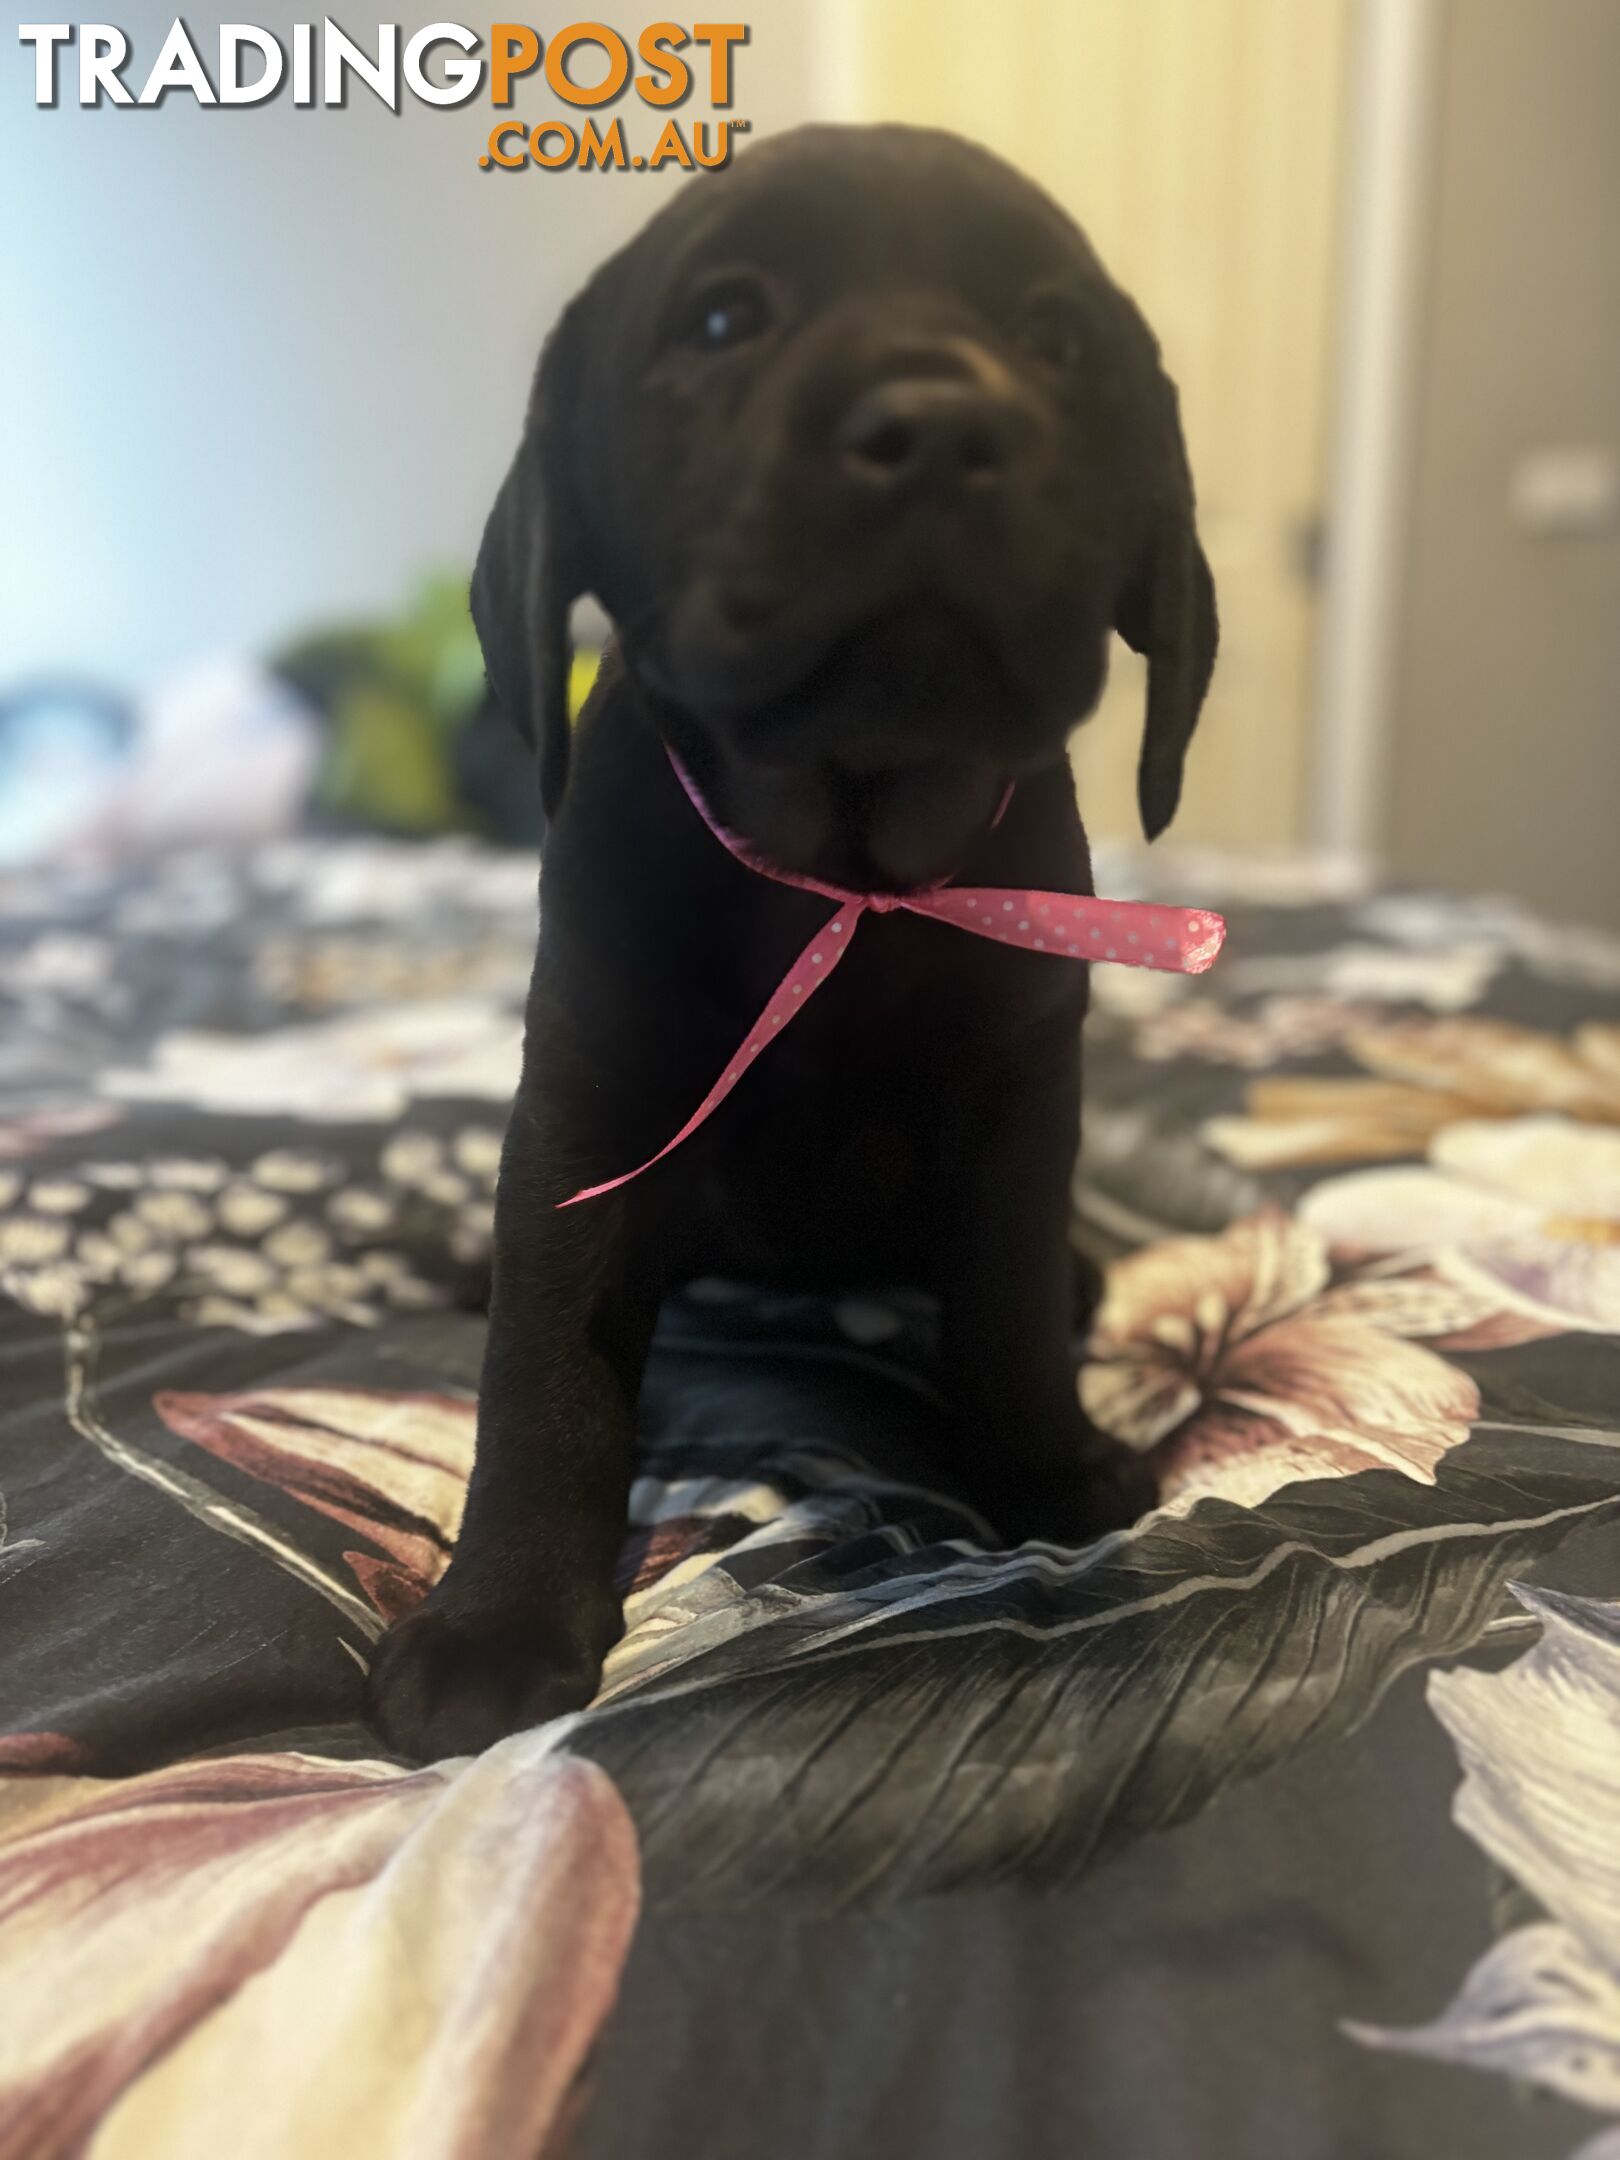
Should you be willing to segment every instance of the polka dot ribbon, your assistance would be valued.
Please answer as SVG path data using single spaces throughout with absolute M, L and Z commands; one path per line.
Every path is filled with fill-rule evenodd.
M 771 866 L 714 818 L 686 768 L 672 750 L 668 754 L 687 795 L 709 829 L 736 859 L 763 877 L 817 893 L 838 903 L 835 911 L 797 957 L 727 1066 L 680 1130 L 645 1163 L 610 1180 L 582 1189 L 559 1205 L 572 1206 L 622 1187 L 671 1153 L 705 1122 L 765 1049 L 832 975 L 849 948 L 862 915 L 902 911 L 939 921 L 983 937 L 1062 959 L 1107 962 L 1193 974 L 1208 970 L 1221 949 L 1227 927 L 1219 914 L 1147 903 L 1111 901 L 1053 891 L 937 885 L 902 894 L 855 892 Z M 1010 788 L 996 819 L 1005 811 Z

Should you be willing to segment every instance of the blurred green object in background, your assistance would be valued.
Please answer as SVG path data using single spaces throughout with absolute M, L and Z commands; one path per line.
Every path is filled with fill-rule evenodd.
M 469 612 L 466 575 L 442 573 L 423 581 L 397 618 L 312 632 L 272 655 L 271 665 L 324 721 L 326 745 L 311 796 L 310 813 L 327 825 L 413 835 L 460 831 L 518 842 L 538 835 L 539 813 L 528 746 L 488 699 L 479 645 Z M 576 713 L 593 681 L 600 655 L 584 651 L 575 658 L 571 690 Z
M 311 811 L 337 823 L 372 826 L 403 833 L 475 829 L 477 822 L 459 796 L 453 753 L 455 736 L 472 724 L 484 694 L 482 662 L 468 607 L 466 580 L 445 574 L 424 581 L 401 616 L 389 621 L 318 631 L 272 655 L 271 664 L 326 722 L 327 744 L 312 794 Z

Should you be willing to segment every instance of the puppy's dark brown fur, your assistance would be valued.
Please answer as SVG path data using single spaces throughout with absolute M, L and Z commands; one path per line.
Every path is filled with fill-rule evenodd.
M 1171 388 L 1143 320 L 1054 204 L 990 155 L 941 134 L 887 128 L 798 132 L 683 193 L 572 302 L 542 356 L 522 441 L 485 533 L 472 596 L 493 692 L 536 743 L 548 828 L 525 1060 L 503 1161 L 476 1464 L 454 1562 L 428 1601 L 383 1643 L 370 1685 L 373 1716 L 396 1748 L 426 1757 L 462 1751 L 589 1699 L 621 1622 L 611 1576 L 624 1525 L 640 1374 L 661 1297 L 699 1272 L 847 1288 L 866 1280 L 923 1282 L 940 1293 L 959 1435 L 955 1468 L 1006 1535 L 1078 1536 L 1129 1517 L 1143 1491 L 1079 1412 L 1070 1363 L 1069 1181 L 1077 1140 L 1085 969 L 894 914 L 868 918 L 838 975 L 690 1143 L 624 1190 L 558 1213 L 559 1200 L 643 1161 L 677 1129 L 726 1062 L 828 903 L 753 875 L 725 854 L 682 796 L 663 745 L 678 747 L 719 816 L 777 863 L 867 889 L 898 889 L 954 873 L 964 882 L 1092 891 L 1064 744 L 1100 694 L 1113 629 L 1151 663 L 1139 799 L 1150 837 L 1168 823 L 1214 657 L 1217 624 Z M 612 614 L 618 643 L 571 741 L 565 710 L 568 608 L 587 590 Z

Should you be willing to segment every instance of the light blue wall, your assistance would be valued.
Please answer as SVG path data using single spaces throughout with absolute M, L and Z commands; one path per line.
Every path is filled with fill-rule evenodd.
M 132 686 L 203 650 L 258 647 L 296 625 L 396 601 L 422 569 L 466 562 L 514 439 L 535 350 L 551 315 L 591 265 L 646 217 L 679 175 L 480 172 L 476 161 L 492 118 L 486 99 L 439 111 L 403 96 L 398 117 L 357 87 L 347 110 L 295 109 L 285 92 L 264 106 L 209 110 L 176 93 L 155 110 L 80 109 L 74 58 L 68 60 L 68 101 L 53 111 L 32 105 L 32 49 L 14 41 L 15 16 L 0 47 L 0 680 L 66 667 Z M 814 58 L 816 0 L 767 0 L 747 11 L 753 42 L 737 59 L 736 113 L 763 130 L 803 117 Z M 132 39 L 127 77 L 138 90 L 176 8 L 141 4 L 105 11 Z M 257 3 L 227 12 L 278 32 L 321 11 Z M 566 7 L 508 11 L 546 30 L 602 11 Z M 212 70 L 219 16 L 186 11 L 187 25 Z M 488 18 L 428 9 L 401 20 L 401 38 L 442 13 L 481 29 Z M 513 114 L 552 117 L 555 100 L 519 91 Z M 376 25 L 346 9 L 338 20 L 369 51 Z M 655 116 L 625 102 L 626 133 L 639 139 Z M 660 10 L 605 15 L 630 36 Z M 682 117 L 710 116 L 695 96 Z

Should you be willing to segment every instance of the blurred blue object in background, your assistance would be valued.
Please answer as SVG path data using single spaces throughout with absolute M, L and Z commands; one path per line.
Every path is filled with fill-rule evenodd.
M 26 684 L 0 699 L 0 869 L 58 854 L 105 802 L 131 761 L 133 717 L 128 704 L 97 688 L 68 680 Z

